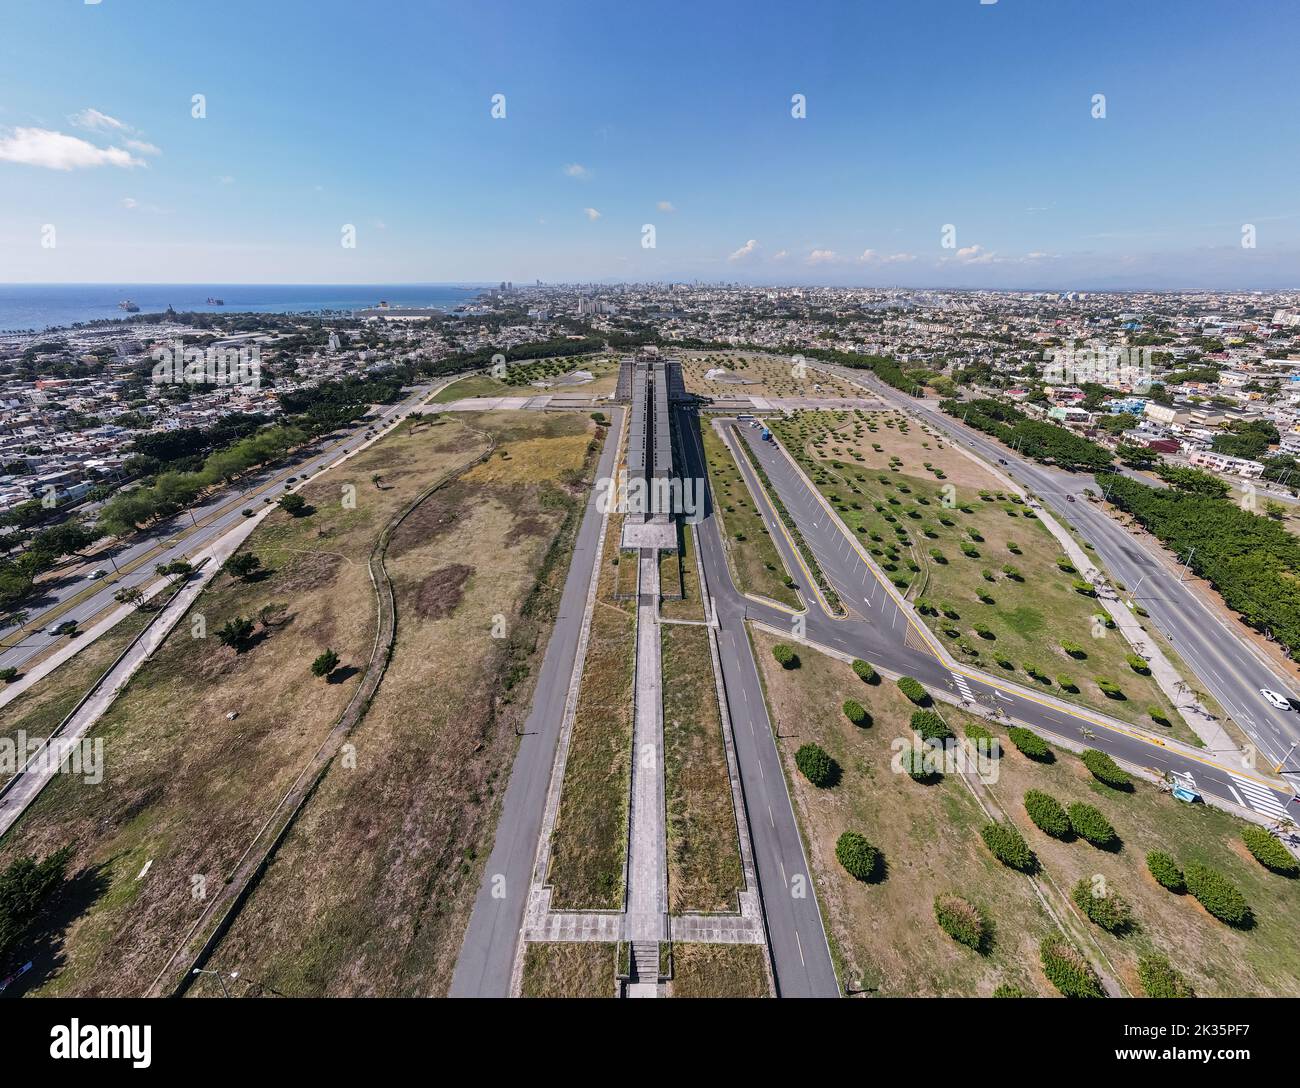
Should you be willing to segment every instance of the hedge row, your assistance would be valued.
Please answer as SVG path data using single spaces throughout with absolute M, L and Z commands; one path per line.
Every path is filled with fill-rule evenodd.
M 1082 752 L 1081 760 L 1094 777 L 1106 785 L 1119 790 L 1131 790 L 1131 782 L 1129 777 L 1107 753 L 1094 749 L 1089 749 Z
M 1182 870 L 1171 855 L 1161 851 L 1152 851 L 1147 854 L 1147 866 L 1152 876 L 1160 885 L 1177 894 L 1183 894 L 1186 890 L 1186 881 Z
M 1091 921 L 1111 933 L 1122 933 L 1132 926 L 1132 912 L 1127 900 L 1115 892 L 1111 891 L 1103 884 L 1095 884 L 1086 877 L 1078 881 L 1072 892 L 1072 899 L 1081 912 Z
M 1023 803 L 1027 813 L 1034 824 L 1047 834 L 1058 839 L 1068 839 L 1073 831 L 1070 820 L 1065 810 L 1055 798 L 1045 792 L 1030 789 L 1024 796 Z
M 897 685 L 904 695 L 917 705 L 924 706 L 929 704 L 930 698 L 924 687 L 914 678 L 910 676 L 903 676 L 897 681 Z
M 1029 758 L 1040 761 L 1050 760 L 1053 756 L 1053 752 L 1042 737 L 1030 730 L 1022 727 L 1011 727 L 1008 731 L 1008 735 L 1013 744 L 1025 755 Z
M 1157 953 L 1139 957 L 1138 966 L 1138 973 L 1145 995 L 1152 998 L 1192 998 L 1196 996 L 1194 990 L 1184 977 L 1171 966 L 1167 958 Z
M 1093 806 L 1079 802 L 1068 805 L 1067 812 L 1072 826 L 1075 832 L 1093 845 L 1103 849 L 1111 849 L 1118 845 L 1118 837 L 1113 827 L 1100 811 Z
M 1273 872 L 1289 877 L 1294 877 L 1300 874 L 1300 864 L 1280 840 L 1264 828 L 1256 825 L 1249 825 L 1243 829 L 1242 838 L 1249 850 L 1259 863 Z
M 1214 916 L 1229 925 L 1244 927 L 1251 923 L 1251 911 L 1242 893 L 1230 880 L 1217 871 L 1198 863 L 1192 863 L 1187 866 L 1185 873 L 1186 886 L 1193 896 Z
M 936 712 L 929 710 L 918 710 L 912 713 L 910 722 L 912 730 L 926 740 L 937 740 L 942 741 L 951 739 L 953 735 L 948 725 Z
M 1037 867 L 1037 860 L 1018 830 L 1009 823 L 990 823 L 981 828 L 981 836 L 986 845 L 994 855 L 1007 866 L 1031 874 Z

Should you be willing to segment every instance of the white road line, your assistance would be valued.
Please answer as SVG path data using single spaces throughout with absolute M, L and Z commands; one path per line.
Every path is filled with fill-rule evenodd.
M 801 965 L 806 966 L 803 953 L 801 940 L 798 932 L 796 929 L 795 935 L 801 963 Z

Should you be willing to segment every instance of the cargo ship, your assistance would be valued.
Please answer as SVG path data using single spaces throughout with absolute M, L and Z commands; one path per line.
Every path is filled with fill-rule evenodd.
M 118 305 L 120 309 L 126 312 L 134 313 L 139 312 L 140 307 L 131 300 L 128 299 L 120 301 Z
M 225 304 L 223 299 L 212 297 L 208 297 L 206 300 L 206 304 L 216 306 L 222 306 Z

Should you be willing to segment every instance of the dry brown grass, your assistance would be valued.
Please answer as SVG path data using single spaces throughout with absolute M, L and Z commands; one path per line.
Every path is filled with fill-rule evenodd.
M 52 783 L 5 839 L 0 859 L 74 843 L 73 869 L 84 891 L 36 974 L 43 993 L 138 994 L 148 985 L 204 904 L 191 896 L 192 876 L 220 882 L 330 729 L 352 693 L 373 642 L 375 605 L 365 560 L 381 528 L 441 472 L 466 460 L 467 421 L 457 420 L 388 438 L 339 468 L 313 479 L 302 492 L 315 511 L 297 520 L 274 512 L 244 547 L 260 556 L 270 575 L 245 585 L 221 575 L 194 606 L 207 620 L 209 638 L 192 639 L 187 618 L 137 676 L 95 730 L 106 740 L 107 775 L 99 788 L 64 777 Z M 461 741 L 437 730 L 461 699 L 476 712 L 465 714 L 465 728 L 476 744 L 496 713 L 483 699 L 485 665 L 430 677 L 429 658 L 409 659 L 402 651 L 416 636 L 400 615 L 391 689 L 382 685 L 372 715 L 357 735 L 357 770 L 329 776 L 320 795 L 365 781 L 374 788 L 350 795 L 346 812 L 311 802 L 285 850 L 292 859 L 297 834 L 319 834 L 316 859 L 275 865 L 250 907 L 268 925 L 260 946 L 236 945 L 239 956 L 301 983 L 306 992 L 351 992 L 373 981 L 436 988 L 459 936 L 434 949 L 415 940 L 439 932 L 432 920 L 461 910 L 468 867 L 487 827 L 491 803 L 471 804 L 467 794 L 509 764 L 510 743 L 492 745 L 468 758 Z M 231 615 L 254 616 L 267 605 L 283 605 L 284 613 L 241 655 L 218 645 L 213 633 Z M 491 613 L 510 614 L 522 581 L 484 585 L 492 611 L 471 620 L 486 647 Z M 488 503 L 468 524 L 485 533 L 511 528 L 518 495 Z M 333 684 L 312 677 L 307 665 L 328 644 L 340 654 L 343 668 Z M 397 556 L 392 562 L 399 593 L 428 571 Z M 432 783 L 451 774 L 455 789 L 429 802 Z M 410 915 L 398 926 L 374 926 L 393 907 Z M 356 485 L 356 509 L 341 506 L 341 483 Z M 471 542 L 463 535 L 447 553 L 446 563 L 465 555 Z M 508 570 L 537 565 L 541 544 Z M 429 547 L 465 531 L 456 519 Z M 403 705 L 393 721 L 385 692 Z M 369 483 L 372 472 L 384 473 L 384 490 Z M 424 852 L 413 861 L 404 833 Z M 363 962 L 375 967 L 371 977 L 357 970 Z M 419 547 L 406 552 L 419 565 Z M 409 969 L 396 962 L 410 952 Z
M 669 987 L 670 996 L 681 998 L 750 998 L 771 996 L 762 945 L 750 944 L 706 944 L 677 942 L 673 946 L 673 978 Z
M 664 769 L 667 821 L 669 909 L 674 913 L 736 911 L 744 881 L 740 858 L 736 820 L 725 753 L 708 629 L 702 626 L 662 624 Z
M 790 358 L 743 352 L 686 352 L 682 354 L 684 382 L 688 391 L 714 397 L 738 396 L 783 397 L 864 397 L 869 395 L 864 390 L 835 376 L 809 368 L 801 379 L 795 376 Z M 706 380 L 705 373 L 714 368 L 724 369 L 745 382 Z
M 598 942 L 527 943 L 521 985 L 521 996 L 528 998 L 613 998 L 616 994 L 616 958 L 617 944 Z

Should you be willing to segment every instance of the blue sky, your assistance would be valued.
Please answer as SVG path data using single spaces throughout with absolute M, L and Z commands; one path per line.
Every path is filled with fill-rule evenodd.
M 1300 27 L 1300 4 L 1251 0 L 845 0 L 841 2 L 525 2 L 399 3 L 382 0 L 100 0 L 7 0 L 0 28 L 0 282 L 365 282 L 669 280 L 999 287 L 1300 287 L 1300 69 L 1290 56 Z M 505 94 L 505 119 L 491 117 L 492 95 Z M 806 118 L 791 117 L 793 94 L 806 96 Z M 206 118 L 191 117 L 193 95 L 206 96 Z M 340 245 L 344 223 L 356 227 L 356 248 Z M 1241 246 L 1243 224 L 1255 226 L 1255 248 Z M 642 247 L 643 225 L 655 226 L 655 248 Z M 1092 117 L 1095 94 L 1105 94 L 1105 118 Z M 943 225 L 956 227 L 953 247 L 943 248 Z

